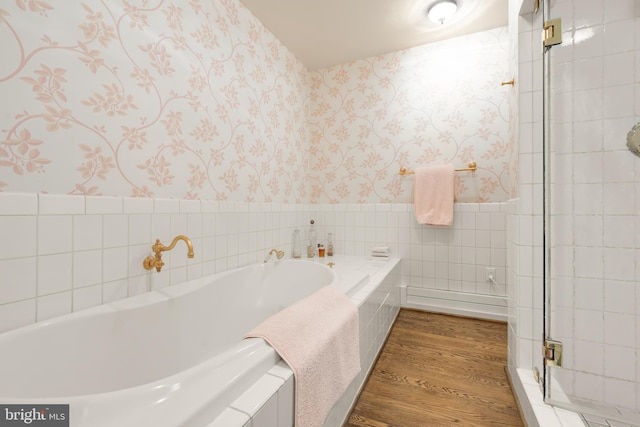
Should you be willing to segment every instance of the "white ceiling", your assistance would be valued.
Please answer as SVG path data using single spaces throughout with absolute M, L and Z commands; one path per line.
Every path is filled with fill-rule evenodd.
M 313 70 L 450 38 L 507 25 L 508 13 L 508 0 L 457 0 L 459 10 L 452 19 L 442 25 L 431 23 L 426 17 L 426 11 L 437 0 L 241 0 L 246 6 L 309 70 Z

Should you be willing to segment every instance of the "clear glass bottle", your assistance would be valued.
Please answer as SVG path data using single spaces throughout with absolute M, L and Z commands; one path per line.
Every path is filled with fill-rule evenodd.
M 315 256 L 317 244 L 317 233 L 314 226 L 315 221 L 312 219 L 310 222 L 310 228 L 308 234 L 308 239 L 307 254 L 308 258 L 312 258 Z
M 333 233 L 328 233 L 327 238 L 327 242 L 326 255 L 329 257 L 333 256 Z
M 301 242 L 300 231 L 299 229 L 295 229 L 293 235 L 292 257 L 295 258 L 301 258 L 302 252 L 302 247 Z

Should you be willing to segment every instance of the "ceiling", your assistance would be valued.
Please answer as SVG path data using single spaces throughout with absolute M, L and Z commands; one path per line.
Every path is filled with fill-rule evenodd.
M 360 59 L 507 25 L 508 13 L 508 0 L 457 0 L 458 10 L 455 16 L 443 24 L 435 24 L 426 19 L 426 12 L 436 0 L 241 0 L 252 13 L 311 71 Z

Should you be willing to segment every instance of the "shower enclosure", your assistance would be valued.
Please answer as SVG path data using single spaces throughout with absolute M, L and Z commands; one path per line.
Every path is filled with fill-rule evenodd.
M 545 357 L 534 364 L 541 367 L 545 399 L 547 403 L 630 425 L 639 425 L 640 331 L 640 288 L 638 284 L 640 277 L 640 159 L 627 149 L 627 135 L 640 118 L 640 2 L 632 0 L 547 0 L 540 5 L 546 28 L 545 37 L 562 36 L 561 44 L 545 47 L 541 66 L 542 82 L 544 150 L 542 154 L 543 175 L 544 283 L 544 338 L 547 343 Z

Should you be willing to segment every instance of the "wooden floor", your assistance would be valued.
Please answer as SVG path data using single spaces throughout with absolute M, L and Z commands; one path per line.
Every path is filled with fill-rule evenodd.
M 524 426 L 522 421 L 504 369 L 507 362 L 507 325 L 501 323 L 402 309 L 374 368 L 345 426 L 386 426 L 409 427 L 466 426 Z

